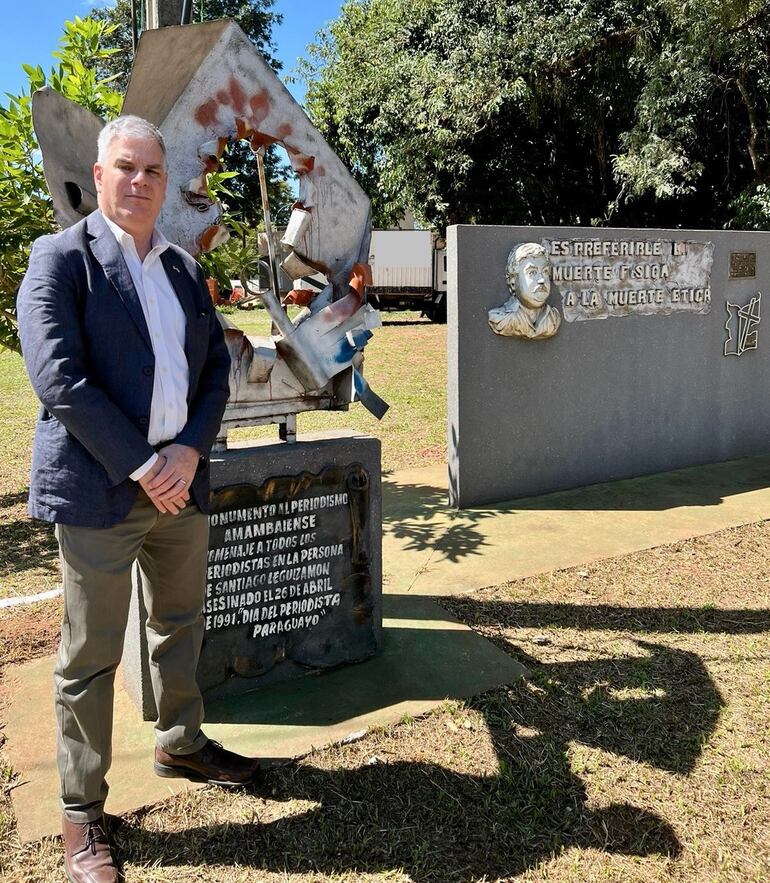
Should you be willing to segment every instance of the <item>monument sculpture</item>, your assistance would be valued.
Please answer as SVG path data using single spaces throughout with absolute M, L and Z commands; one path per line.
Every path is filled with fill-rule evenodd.
M 558 310 L 547 304 L 551 288 L 551 268 L 546 248 L 536 243 L 524 243 L 514 248 L 509 254 L 505 274 L 510 297 L 502 306 L 489 310 L 489 325 L 496 334 L 535 340 L 543 340 L 553 337 L 559 330 L 561 319 Z
M 363 349 L 380 323 L 378 313 L 365 301 L 364 290 L 370 279 L 368 259 L 371 230 L 369 199 L 238 25 L 228 19 L 199 24 L 153 29 L 142 33 L 122 110 L 149 120 L 161 129 L 169 149 L 169 188 L 158 225 L 166 237 L 195 256 L 221 245 L 229 235 L 222 222 L 222 206 L 208 194 L 207 175 L 220 168 L 228 143 L 245 139 L 256 153 L 260 170 L 265 149 L 272 144 L 282 144 L 298 177 L 299 191 L 287 230 L 279 246 L 272 229 L 264 185 L 262 189 L 269 288 L 259 293 L 277 332 L 267 337 L 249 337 L 221 316 L 233 364 L 230 399 L 222 426 L 222 442 L 230 427 L 276 422 L 290 441 L 294 438 L 297 412 L 344 407 L 357 399 L 380 418 L 388 406 L 371 391 L 363 376 Z M 33 118 L 57 219 L 62 226 L 72 225 L 96 207 L 91 170 L 95 157 L 94 143 L 104 121 L 48 87 L 33 96 Z M 280 302 L 293 299 L 293 282 L 319 272 L 326 277 L 325 287 L 312 295 L 313 283 L 303 290 L 312 294 L 302 313 L 292 322 Z
M 344 409 L 358 400 L 380 419 L 388 407 L 369 387 L 363 375 L 363 351 L 380 319 L 364 297 L 371 277 L 367 262 L 371 229 L 369 199 L 237 24 L 223 21 L 146 30 L 140 39 L 122 112 L 143 117 L 159 127 L 167 144 L 169 187 L 158 225 L 167 238 L 194 255 L 214 249 L 229 236 L 222 222 L 222 206 L 210 196 L 207 175 L 220 168 L 230 141 L 246 139 L 256 156 L 262 194 L 264 265 L 270 285 L 260 290 L 245 278 L 244 285 L 261 299 L 272 322 L 272 334 L 251 338 L 220 314 L 231 359 L 230 396 L 211 463 L 212 505 L 204 642 L 197 676 L 206 698 L 228 695 L 281 679 L 365 659 L 377 651 L 381 632 L 381 512 L 379 440 L 347 432 L 297 440 L 295 415 L 307 410 Z M 91 169 L 102 120 L 48 88 L 33 96 L 33 118 L 58 222 L 67 227 L 91 212 L 96 205 Z M 264 152 L 272 144 L 282 144 L 297 175 L 300 189 L 286 230 L 279 243 L 270 218 L 264 169 Z M 155 717 L 144 628 L 146 614 L 141 591 L 135 592 L 123 663 L 127 686 L 148 719 Z M 246 447 L 227 449 L 228 429 L 264 423 L 278 423 L 282 442 L 262 442 Z M 304 307 L 293 320 L 286 311 L 288 302 Z M 295 292 L 295 281 L 308 279 L 301 292 Z

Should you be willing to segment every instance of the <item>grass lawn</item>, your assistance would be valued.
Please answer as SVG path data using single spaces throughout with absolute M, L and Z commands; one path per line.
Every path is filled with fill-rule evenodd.
M 499 880 L 553 883 L 712 881 L 759 883 L 770 880 L 770 581 L 770 523 L 764 522 L 594 564 L 504 584 L 469 596 L 439 599 L 453 614 L 531 668 L 533 679 L 462 702 L 447 702 L 433 714 L 370 733 L 358 743 L 318 751 L 296 765 L 276 772 L 262 791 L 233 793 L 206 788 L 116 820 L 114 833 L 128 881 L 334 883 L 458 883 Z M 347 415 L 324 415 L 381 436 L 386 469 L 440 460 L 444 457 L 444 329 L 401 316 L 379 332 L 367 352 L 369 382 L 394 407 L 379 426 L 358 406 Z M 23 499 L 34 405 L 16 357 L 1 356 L 6 457 L 0 465 L 4 578 L 20 592 L 56 583 L 55 560 L 46 532 L 24 526 Z M 61 879 L 62 848 L 58 838 L 23 847 L 17 842 L 9 794 L 19 779 L 0 763 L 0 880 L 46 883 Z M 0 666 L 53 651 L 57 637 L 58 603 L 0 612 Z

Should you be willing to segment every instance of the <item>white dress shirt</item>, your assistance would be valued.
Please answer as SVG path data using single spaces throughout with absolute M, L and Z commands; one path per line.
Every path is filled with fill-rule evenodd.
M 189 384 L 189 370 L 184 348 L 186 324 L 186 317 L 159 256 L 169 247 L 169 242 L 158 229 L 153 230 L 152 248 L 143 261 L 139 257 L 133 237 L 105 216 L 105 221 L 115 237 L 123 255 L 140 301 L 150 336 L 155 359 L 154 378 L 148 433 L 148 443 L 155 445 L 174 439 L 187 423 L 187 396 Z M 131 474 L 130 478 L 137 481 L 149 470 L 158 458 L 156 453 L 151 458 Z

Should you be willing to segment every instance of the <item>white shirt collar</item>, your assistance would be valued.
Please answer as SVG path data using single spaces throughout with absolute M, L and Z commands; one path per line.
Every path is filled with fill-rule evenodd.
M 128 253 L 139 260 L 138 252 L 136 248 L 134 237 L 102 213 L 103 218 L 123 251 Z M 171 244 L 157 227 L 153 229 L 152 240 L 152 246 L 150 251 L 145 259 L 145 262 L 153 263 Z

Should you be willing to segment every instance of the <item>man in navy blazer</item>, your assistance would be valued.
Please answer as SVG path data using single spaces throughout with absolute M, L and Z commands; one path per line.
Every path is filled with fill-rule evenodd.
M 99 209 L 66 231 L 36 240 L 18 299 L 19 331 L 30 380 L 42 404 L 35 434 L 29 504 L 31 516 L 55 523 L 62 568 L 64 611 L 55 682 L 66 873 L 71 881 L 97 883 L 119 879 L 104 827 L 103 812 L 111 754 L 114 673 L 121 656 L 132 586 L 131 569 L 137 560 L 142 571 L 153 689 L 157 706 L 155 770 L 158 775 L 233 785 L 255 781 L 259 762 L 228 752 L 202 734 L 203 706 L 195 678 L 201 643 L 208 530 L 209 456 L 228 397 L 229 355 L 198 264 L 186 252 L 167 242 L 155 226 L 164 199 L 167 180 L 165 145 L 158 129 L 138 117 L 121 117 L 102 129 L 94 172 Z

